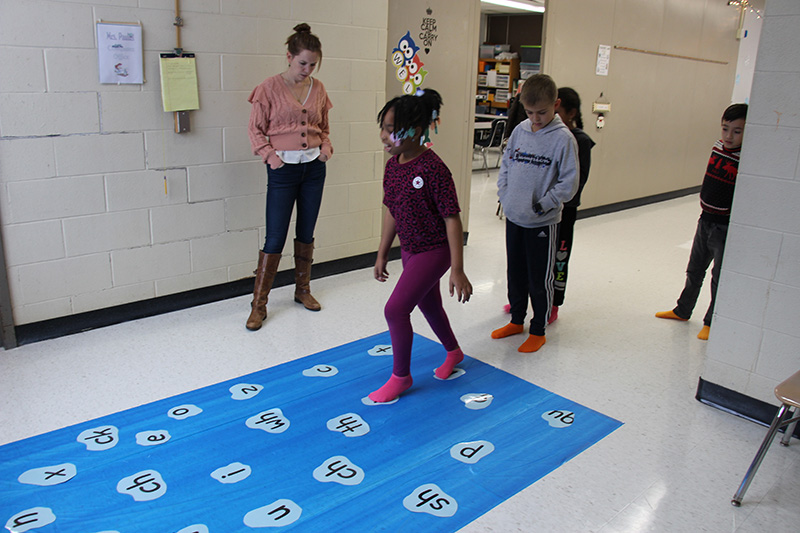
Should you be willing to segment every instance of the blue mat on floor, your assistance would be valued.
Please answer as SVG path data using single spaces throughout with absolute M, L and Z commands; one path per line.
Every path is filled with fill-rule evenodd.
M 365 396 L 384 382 L 391 370 L 391 345 L 386 332 L 249 375 L 0 447 L 0 522 L 8 531 L 156 533 L 228 533 L 278 527 L 293 531 L 376 531 L 451 532 L 459 529 L 596 443 L 622 424 L 617 421 L 467 356 L 448 380 L 436 380 L 432 370 L 442 362 L 445 350 L 437 343 L 416 335 L 413 350 L 414 386 L 393 404 L 371 405 Z

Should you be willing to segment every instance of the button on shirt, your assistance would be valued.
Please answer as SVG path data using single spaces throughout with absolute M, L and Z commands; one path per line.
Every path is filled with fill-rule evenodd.
M 307 143 L 303 142 L 301 146 L 307 149 L 301 150 L 291 150 L 275 151 L 285 164 L 296 164 L 309 162 L 314 160 L 319 156 L 321 152 L 319 147 L 307 148 Z M 299 124 L 304 127 L 307 125 L 307 121 L 303 120 Z M 306 132 L 301 130 L 300 135 L 304 139 L 306 136 Z M 307 115 L 307 109 L 302 109 L 302 113 Z M 311 91 L 310 89 L 305 101 L 307 101 Z M 313 80 L 312 82 L 312 89 L 313 87 Z

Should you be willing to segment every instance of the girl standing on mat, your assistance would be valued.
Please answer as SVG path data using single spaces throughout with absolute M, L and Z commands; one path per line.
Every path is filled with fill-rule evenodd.
M 333 106 L 322 83 L 311 75 L 322 59 L 321 43 L 308 24 L 302 23 L 294 27 L 294 33 L 287 40 L 286 58 L 288 65 L 284 72 L 268 78 L 253 90 L 248 100 L 252 105 L 248 131 L 253 153 L 260 156 L 266 165 L 268 177 L 266 204 L 266 235 L 264 247 L 259 253 L 251 311 L 246 323 L 247 330 L 258 330 L 267 316 L 267 301 L 280 261 L 289 228 L 293 207 L 297 205 L 294 246 L 295 272 L 295 301 L 312 311 L 320 311 L 321 305 L 311 294 L 309 285 L 314 245 L 314 232 L 320 208 L 326 174 L 326 163 L 332 155 L 333 149 L 329 136 L 328 110 Z
M 455 186 L 449 169 L 433 150 L 426 146 L 430 125 L 436 126 L 442 101 L 439 93 L 431 89 L 420 90 L 414 94 L 397 97 L 389 101 L 378 114 L 380 137 L 386 151 L 392 156 L 386 164 L 384 178 L 384 203 L 388 208 L 383 219 L 381 239 L 374 268 L 374 277 L 382 283 L 388 279 L 387 263 L 389 251 L 395 236 L 399 236 L 403 271 L 384 309 L 389 329 L 394 356 L 392 376 L 382 387 L 368 395 L 374 402 L 390 402 L 412 386 L 410 364 L 413 335 L 410 314 L 418 306 L 447 352 L 446 361 L 434 372 L 439 379 L 446 379 L 456 365 L 464 359 L 442 304 L 438 281 L 450 269 L 449 287 L 451 297 L 456 293 L 459 302 L 467 302 L 472 294 L 472 287 L 463 269 L 463 232 Z

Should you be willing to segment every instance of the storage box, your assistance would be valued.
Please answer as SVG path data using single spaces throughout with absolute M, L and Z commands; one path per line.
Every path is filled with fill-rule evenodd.
M 540 63 L 541 57 L 541 45 L 520 45 L 520 59 L 521 63 Z
M 494 45 L 480 45 L 479 52 L 479 59 L 494 59 Z
M 510 44 L 497 44 L 499 45 L 494 45 L 494 56 L 496 56 L 501 53 L 504 52 L 510 52 Z
M 541 73 L 540 63 L 520 63 L 520 79 L 526 80 L 533 75 Z
M 495 84 L 490 86 L 502 88 L 507 88 L 510 86 L 510 77 L 507 73 L 502 75 L 497 75 L 496 77 Z

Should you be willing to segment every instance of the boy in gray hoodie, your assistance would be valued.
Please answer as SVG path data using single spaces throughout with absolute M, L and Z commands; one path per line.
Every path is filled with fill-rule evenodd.
M 578 189 L 579 175 L 577 144 L 569 129 L 555 112 L 558 102 L 556 85 L 550 76 L 539 74 L 526 79 L 520 94 L 520 101 L 528 118 L 519 124 L 512 133 L 503 156 L 498 178 L 498 194 L 506 219 L 507 281 L 511 318 L 510 323 L 492 332 L 492 338 L 498 339 L 523 332 L 529 297 L 533 310 L 528 339 L 517 350 L 524 353 L 537 352 L 545 343 L 545 330 L 553 299 L 553 270 L 556 248 L 557 226 L 561 219 L 562 206 L 574 196 Z

